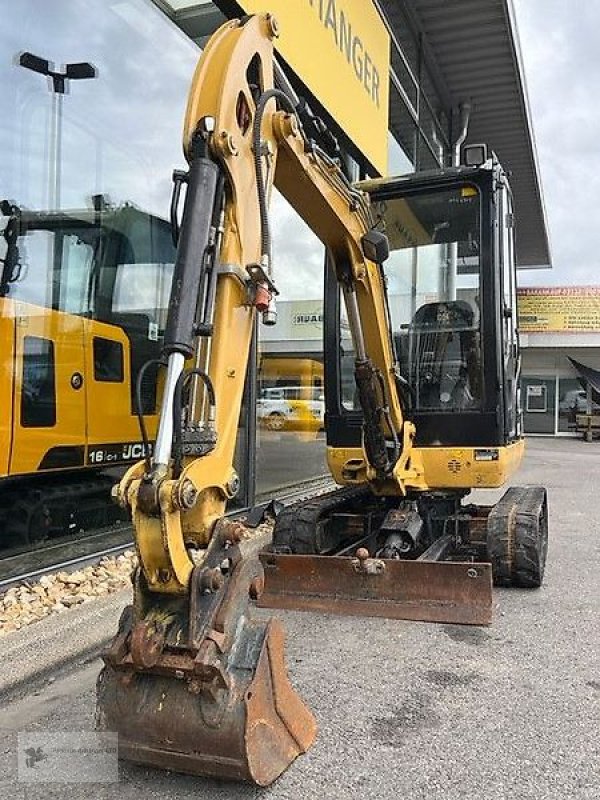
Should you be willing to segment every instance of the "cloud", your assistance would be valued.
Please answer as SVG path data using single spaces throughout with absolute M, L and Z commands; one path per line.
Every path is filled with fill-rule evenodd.
M 552 271 L 520 271 L 520 285 L 598 284 L 597 228 L 598 190 L 596 177 L 600 172 L 600 112 L 598 104 L 600 85 L 600 60 L 598 56 L 598 31 L 600 27 L 600 4 L 591 2 L 572 4 L 559 0 L 514 0 L 540 168 L 542 186 L 545 198 L 554 267 Z

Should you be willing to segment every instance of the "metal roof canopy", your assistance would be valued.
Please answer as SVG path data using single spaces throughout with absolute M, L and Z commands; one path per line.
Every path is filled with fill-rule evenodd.
M 422 34 L 423 53 L 441 100 L 456 108 L 461 102 L 471 101 L 472 109 L 467 142 L 474 143 L 484 142 L 495 151 L 503 166 L 510 174 L 511 186 L 514 194 L 517 238 L 517 263 L 520 268 L 542 268 L 552 266 L 545 211 L 517 29 L 512 0 L 379 0 L 393 29 L 405 24 L 400 14 L 402 9 L 408 14 L 417 34 Z
M 496 152 L 505 170 L 511 173 L 511 184 L 514 195 L 517 226 L 517 263 L 520 268 L 550 267 L 551 260 L 543 198 L 512 0 L 378 0 L 392 31 L 400 33 L 406 26 L 405 20 L 407 15 L 416 37 L 421 36 L 423 57 L 447 116 L 463 101 L 470 101 L 472 106 L 468 143 L 484 142 Z M 188 0 L 185 6 L 174 12 L 167 0 L 154 0 L 190 37 L 200 42 L 226 18 L 207 0 Z M 390 127 L 400 124 L 392 103 L 390 111 Z M 234 0 L 216 0 L 221 4 L 235 5 Z M 399 96 L 392 90 L 390 97 Z

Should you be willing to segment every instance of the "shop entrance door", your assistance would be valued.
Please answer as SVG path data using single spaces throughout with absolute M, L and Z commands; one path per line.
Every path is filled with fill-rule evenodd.
M 555 411 L 556 395 L 554 378 L 542 378 L 525 376 L 522 380 L 522 392 L 524 415 L 524 433 L 555 434 Z

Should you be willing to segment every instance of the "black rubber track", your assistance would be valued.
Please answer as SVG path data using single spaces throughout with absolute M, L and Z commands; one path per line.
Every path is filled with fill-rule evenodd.
M 324 520 L 330 513 L 342 511 L 359 504 L 372 502 L 374 497 L 368 487 L 344 487 L 308 500 L 303 500 L 286 507 L 277 518 L 273 536 L 273 552 L 293 554 L 319 554 L 329 550 L 329 543 L 324 540 Z
M 492 565 L 494 584 L 498 586 L 506 586 L 536 588 L 542 586 L 548 547 L 548 518 L 546 490 L 541 487 L 510 487 L 489 514 L 487 524 L 487 544 L 488 556 Z

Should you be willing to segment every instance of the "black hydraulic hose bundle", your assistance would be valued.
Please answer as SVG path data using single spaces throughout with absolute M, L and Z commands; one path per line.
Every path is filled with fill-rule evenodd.
M 209 405 L 213 413 L 216 405 L 216 397 L 213 384 L 208 374 L 203 370 L 199 368 L 191 368 L 182 371 L 177 380 L 175 387 L 173 399 L 173 441 L 174 463 L 174 472 L 176 476 L 180 473 L 182 464 L 182 451 L 183 429 L 182 423 L 183 393 L 184 384 L 194 375 L 199 376 L 204 383 L 208 397 Z

